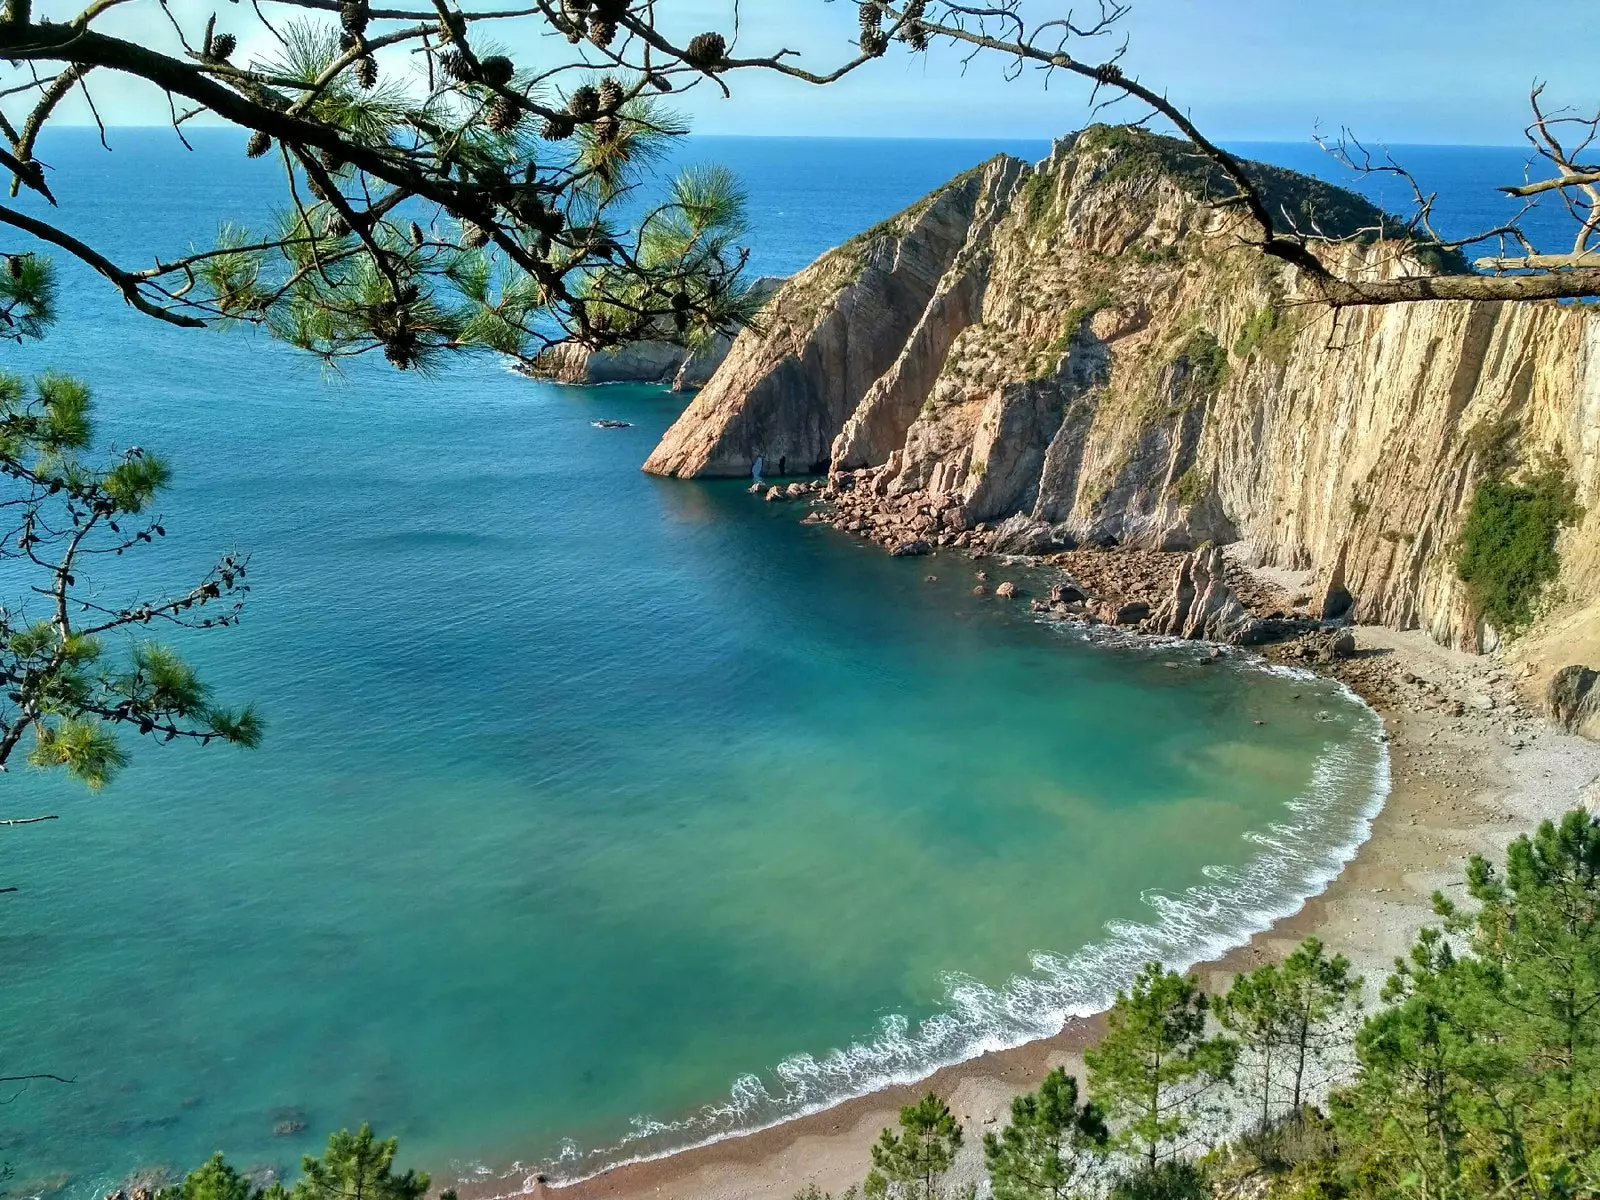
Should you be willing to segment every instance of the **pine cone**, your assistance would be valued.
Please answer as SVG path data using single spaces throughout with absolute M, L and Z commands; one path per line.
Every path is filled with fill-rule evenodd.
M 613 142 L 619 137 L 621 130 L 620 122 L 613 116 L 608 115 L 598 118 L 594 123 L 593 127 L 596 140 L 603 144 Z
M 424 231 L 418 223 L 414 221 L 410 223 L 409 233 L 413 245 L 419 248 L 423 245 L 425 238 Z
M 726 57 L 726 41 L 720 33 L 707 32 L 695 36 L 690 42 L 685 53 L 685 59 L 691 65 L 706 71 L 713 70 L 724 62 Z
M 358 59 L 354 65 L 355 78 L 362 89 L 369 90 L 376 85 L 378 75 L 376 60 L 369 54 Z
M 654 75 L 648 76 L 648 82 L 658 90 L 663 93 L 667 93 L 673 91 L 673 86 L 670 80 L 664 76 Z
M 575 130 L 575 125 L 569 117 L 558 114 L 545 119 L 541 131 L 541 136 L 546 140 L 556 142 L 563 141 L 571 138 Z
M 306 179 L 307 189 L 314 198 L 320 202 L 326 202 L 328 197 L 321 185 L 315 177 L 307 173 Z
M 246 151 L 247 156 L 251 158 L 257 158 L 266 154 L 271 147 L 271 138 L 263 132 L 255 131 L 247 142 Z
M 568 110 L 575 118 L 584 119 L 594 115 L 600 105 L 600 94 L 593 86 L 583 85 L 573 91 L 568 100 Z
M 492 86 L 503 86 L 510 82 L 514 73 L 514 65 L 508 57 L 501 55 L 492 55 L 479 60 L 479 76 L 483 82 Z
M 386 359 L 397 368 L 404 370 L 415 366 L 420 360 L 420 344 L 415 331 L 403 326 L 385 338 L 383 344 Z
M 504 134 L 513 130 L 523 116 L 520 104 L 508 97 L 497 95 L 488 108 L 486 115 L 486 123 L 491 130 L 498 134 Z
M 928 30 L 922 22 L 925 11 L 925 0 L 908 0 L 904 14 L 905 20 L 902 30 L 901 36 L 914 51 L 925 51 L 928 45 Z
M 341 0 L 339 7 L 340 22 L 346 32 L 358 36 L 364 33 L 370 18 L 368 5 L 365 0 Z
M 459 82 L 464 81 L 467 74 L 466 60 L 458 51 L 447 51 L 439 56 L 439 63 L 441 71 L 447 78 Z
M 213 37 L 207 50 L 207 57 L 220 62 L 228 60 L 234 52 L 237 46 L 237 41 L 235 35 L 228 33 L 221 33 Z
M 356 36 L 347 32 L 340 34 L 338 42 L 339 50 L 343 53 L 355 48 L 360 44 L 360 39 Z
M 20 279 L 23 273 L 23 255 L 12 255 L 7 257 L 7 270 L 12 279 Z
M 325 229 L 328 236 L 336 239 L 348 236 L 351 231 L 350 225 L 341 214 L 335 213 L 328 217 L 325 225 Z
M 871 57 L 880 57 L 887 51 L 888 37 L 880 29 L 869 29 L 862 32 L 859 42 L 859 46 L 863 53 Z
M 605 113 L 615 113 L 623 101 L 623 89 L 617 81 L 610 77 L 606 77 L 602 82 L 599 89 L 598 100 L 599 108 Z
M 863 0 L 859 10 L 859 18 L 860 26 L 863 32 L 878 30 L 881 26 L 882 11 L 874 0 Z
M 464 221 L 460 241 L 463 248 L 476 249 L 486 246 L 490 240 L 487 231 L 477 224 Z
M 336 173 L 342 170 L 346 164 L 342 158 L 327 150 L 319 151 L 319 157 L 325 169 L 332 173 Z
M 605 49 L 611 45 L 617 35 L 617 24 L 613 21 L 597 19 L 591 19 L 589 26 L 589 39 L 597 48 Z

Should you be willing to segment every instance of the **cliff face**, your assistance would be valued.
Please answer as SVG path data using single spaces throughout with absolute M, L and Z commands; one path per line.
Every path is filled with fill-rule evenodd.
M 999 158 L 818 262 L 774 296 L 765 335 L 743 334 L 711 383 L 664 439 L 645 469 L 683 476 L 746 473 L 756 453 L 799 470 L 872 468 L 875 493 L 959 501 L 966 522 L 995 522 L 1020 513 L 1066 539 L 1174 550 L 1239 541 L 1254 562 L 1318 571 L 1353 594 L 1359 620 L 1424 629 L 1442 643 L 1476 651 L 1497 638 L 1473 613 L 1454 565 L 1462 520 L 1485 466 L 1481 430 L 1506 417 L 1517 422 L 1516 453 L 1527 463 L 1555 454 L 1565 461 L 1587 517 L 1561 535 L 1562 575 L 1551 592 L 1574 610 L 1600 595 L 1600 314 L 1592 305 L 1423 303 L 1333 313 L 1298 299 L 1293 273 L 1240 242 L 1233 217 L 1204 203 L 1209 180 L 1159 139 L 1120 130 L 1092 130 L 1063 141 L 1037 168 Z M 1329 225 L 1361 226 L 1377 213 L 1346 193 L 1276 170 L 1269 181 L 1276 197 Z M 1345 251 L 1349 268 L 1377 273 L 1424 270 L 1386 245 Z
M 741 333 L 729 357 L 644 464 L 647 471 L 680 477 L 749 475 L 756 457 L 765 456 L 768 474 L 817 473 L 829 466 L 834 441 L 875 383 L 896 365 L 966 245 L 994 203 L 1025 168 L 1015 160 L 999 159 L 959 178 L 882 225 L 832 251 L 784 285 L 765 308 L 763 327 Z

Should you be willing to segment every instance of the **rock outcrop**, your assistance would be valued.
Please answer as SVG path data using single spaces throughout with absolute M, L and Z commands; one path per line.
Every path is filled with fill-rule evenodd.
M 835 249 L 788 282 L 767 305 L 762 328 L 742 331 L 727 361 L 669 431 L 644 466 L 654 473 L 684 477 L 748 475 L 757 457 L 764 457 L 767 474 L 818 473 L 830 464 L 834 441 L 869 391 L 902 356 L 985 208 L 997 206 L 1025 170 L 1021 163 L 1002 157 L 953 181 L 895 218 Z
M 693 348 L 667 338 L 640 341 L 613 349 L 594 351 L 573 343 L 562 343 L 543 353 L 524 369 L 529 375 L 575 386 L 615 383 L 640 383 L 668 385 L 675 391 L 693 391 L 705 386 L 728 356 L 735 339 L 731 333 L 719 332 L 704 344 Z M 780 277 L 762 276 L 751 285 L 752 292 L 765 301 L 785 282 Z
M 1547 709 L 1552 720 L 1572 732 L 1581 733 L 1592 738 L 1600 738 L 1600 686 L 1600 673 L 1585 666 L 1573 665 L 1562 668 L 1551 680 L 1546 693 Z
M 1487 459 L 1476 431 L 1513 421 L 1520 460 L 1564 459 L 1586 517 L 1561 536 L 1562 575 L 1549 592 L 1582 606 L 1600 597 L 1600 312 L 1588 304 L 1429 302 L 1331 312 L 1300 295 L 1293 270 L 1240 242 L 1231 213 L 1208 203 L 1216 184 L 1180 145 L 1134 130 L 1095 128 L 1065 139 L 1036 167 L 999 157 L 819 260 L 773 297 L 764 333 L 742 333 L 724 364 L 652 455 L 645 469 L 680 476 L 744 475 L 758 453 L 774 472 L 836 471 L 851 484 L 850 522 L 874 528 L 869 501 L 933 545 L 973 544 L 970 529 L 999 524 L 1018 547 L 1116 545 L 1162 552 L 1234 544 L 1250 562 L 1318 573 L 1309 615 L 1424 629 L 1438 641 L 1471 651 L 1492 648 L 1498 635 L 1479 618 L 1455 569 L 1459 532 Z M 1292 173 L 1253 164 L 1274 205 L 1313 214 L 1325 230 L 1357 229 L 1378 213 L 1353 195 Z M 1175 594 L 1156 616 L 1185 629 L 1221 629 L 1237 616 L 1212 600 L 1210 550 L 1189 564 L 1187 605 Z M 1427 253 L 1387 242 L 1341 249 L 1341 268 L 1375 277 L 1428 271 Z

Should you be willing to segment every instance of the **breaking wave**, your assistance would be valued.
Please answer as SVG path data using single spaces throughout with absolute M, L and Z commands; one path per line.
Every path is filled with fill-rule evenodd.
M 766 1073 L 735 1080 L 726 1099 L 674 1120 L 635 1118 L 631 1131 L 613 1144 L 586 1150 L 569 1141 L 553 1162 L 517 1165 L 507 1179 L 513 1193 L 532 1189 L 536 1172 L 557 1183 L 572 1183 L 607 1170 L 758 1131 L 891 1086 L 914 1083 L 948 1066 L 1052 1036 L 1070 1019 L 1104 1011 L 1149 959 L 1179 970 L 1219 957 L 1298 909 L 1331 882 L 1367 837 L 1389 791 L 1390 769 L 1381 719 L 1344 686 L 1326 681 L 1362 712 L 1356 735 L 1324 752 L 1305 791 L 1285 805 L 1283 818 L 1245 836 L 1257 849 L 1251 860 L 1238 867 L 1208 866 L 1205 883 L 1177 893 L 1147 891 L 1148 919 L 1110 922 L 1102 939 L 1070 954 L 1034 952 L 1028 969 L 997 988 L 955 971 L 944 976 L 945 1000 L 939 1012 L 915 1024 L 900 1014 L 883 1018 L 871 1037 L 819 1057 L 804 1053 L 786 1059 Z M 1309 673 L 1240 657 L 1231 662 L 1236 668 L 1313 678 Z

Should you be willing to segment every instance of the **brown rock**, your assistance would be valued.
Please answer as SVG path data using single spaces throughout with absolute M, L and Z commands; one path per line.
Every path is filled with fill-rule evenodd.
M 1017 596 L 1017 589 L 1015 584 L 1010 581 L 1004 581 L 999 584 L 995 590 L 995 596 L 1002 598 L 1011 598 Z

